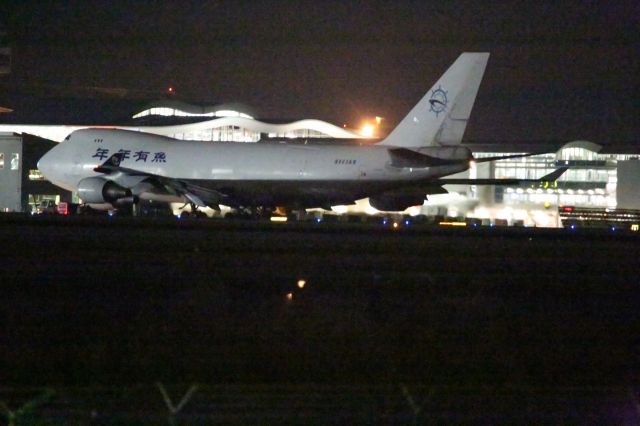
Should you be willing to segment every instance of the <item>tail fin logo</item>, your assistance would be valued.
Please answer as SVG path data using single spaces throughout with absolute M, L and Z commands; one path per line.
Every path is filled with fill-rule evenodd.
M 429 100 L 430 108 L 430 112 L 435 112 L 437 118 L 439 113 L 443 112 L 446 108 L 448 103 L 447 91 L 443 90 L 441 85 L 437 89 L 433 90 L 431 96 Z

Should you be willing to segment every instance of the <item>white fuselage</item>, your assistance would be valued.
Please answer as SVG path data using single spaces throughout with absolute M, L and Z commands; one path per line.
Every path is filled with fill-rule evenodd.
M 39 168 L 53 183 L 74 192 L 80 180 L 89 177 L 102 175 L 93 170 L 112 155 L 120 151 L 126 152 L 121 167 L 170 178 L 206 181 L 296 181 L 300 182 L 311 181 L 351 182 L 394 181 L 420 180 L 447 175 L 461 170 L 459 166 L 444 166 L 424 168 L 398 168 L 389 166 L 390 159 L 387 147 L 376 145 L 318 145 L 184 141 L 136 132 L 91 129 L 78 131 L 44 156 L 39 163 Z M 459 147 L 450 152 L 441 151 L 449 157 L 463 158 L 470 155 L 466 148 Z

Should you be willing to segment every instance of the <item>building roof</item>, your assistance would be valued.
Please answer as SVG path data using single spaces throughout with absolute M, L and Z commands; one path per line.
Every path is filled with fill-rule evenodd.
M 153 101 L 145 105 L 143 109 L 132 114 L 132 118 L 142 114 L 143 112 L 158 108 L 166 108 L 180 111 L 189 116 L 222 116 L 215 114 L 222 111 L 236 111 L 242 114 L 252 117 L 256 117 L 261 115 L 255 109 L 245 104 L 239 103 L 225 103 L 212 105 L 198 104 L 194 104 L 175 99 L 166 99 Z
M 23 95 L 12 98 L 4 95 L 1 106 L 11 110 L 11 112 L 0 113 L 0 131 L 28 133 L 53 140 L 60 141 L 74 130 L 91 126 L 111 126 L 168 135 L 222 126 L 237 126 L 261 133 L 278 133 L 282 134 L 303 128 L 317 131 L 338 139 L 362 138 L 354 132 L 320 120 L 250 119 L 261 114 L 254 109 L 241 103 L 230 103 L 211 105 L 191 104 L 175 99 L 163 99 L 154 101 L 108 97 L 104 98 L 43 97 Z M 482 141 L 466 140 L 463 144 L 475 152 L 512 153 L 523 152 L 555 152 L 564 147 L 578 146 L 594 151 L 598 145 L 588 141 L 570 141 L 554 140 L 528 141 L 521 143 L 501 141 Z M 626 143 L 601 145 L 600 154 L 624 153 L 629 154 L 640 154 L 640 146 Z M 185 113 L 185 115 L 138 115 L 154 108 L 167 108 Z M 215 117 L 217 112 L 234 111 L 248 117 Z
M 78 129 L 95 126 L 107 126 L 168 136 L 230 126 L 243 128 L 256 133 L 285 135 L 305 129 L 325 134 L 332 138 L 345 139 L 362 138 L 359 134 L 323 121 L 311 119 L 297 120 L 284 123 L 274 123 L 253 119 L 250 113 L 255 113 L 252 109 L 240 104 L 225 104 L 205 106 L 188 104 L 174 100 L 163 100 L 150 103 L 120 99 L 102 99 L 98 101 L 91 99 L 39 99 L 31 104 L 22 97 L 23 104 L 13 112 L 0 115 L 0 131 L 32 134 L 55 141 L 61 141 L 70 133 Z

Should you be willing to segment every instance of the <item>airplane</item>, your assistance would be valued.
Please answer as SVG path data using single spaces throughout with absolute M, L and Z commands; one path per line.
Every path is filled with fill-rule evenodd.
M 386 138 L 376 144 L 362 145 L 351 144 L 243 143 L 188 141 L 133 131 L 99 128 L 83 129 L 74 132 L 40 159 L 37 166 L 47 179 L 58 186 L 77 193 L 86 205 L 99 209 L 115 209 L 137 205 L 139 200 L 189 203 L 193 209 L 208 206 L 218 210 L 220 205 L 242 210 L 283 207 L 293 209 L 320 208 L 328 209 L 336 205 L 347 205 L 368 197 L 371 206 L 381 211 L 402 211 L 409 207 L 422 204 L 428 195 L 446 193 L 443 184 L 472 184 L 483 185 L 554 181 L 565 171 L 561 168 L 538 180 L 495 179 L 449 179 L 445 177 L 469 169 L 470 161 L 481 162 L 536 154 L 524 154 L 475 159 L 468 148 L 460 145 L 490 54 L 466 52 L 459 57 Z

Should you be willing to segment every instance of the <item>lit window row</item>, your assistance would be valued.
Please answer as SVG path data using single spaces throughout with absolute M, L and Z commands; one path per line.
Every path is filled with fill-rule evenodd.
M 247 114 L 236 111 L 228 110 L 221 110 L 213 112 L 201 113 L 192 113 L 173 108 L 163 107 L 154 107 L 136 114 L 131 118 L 138 118 L 151 115 L 168 116 L 191 117 L 239 117 L 253 119 L 253 117 Z

